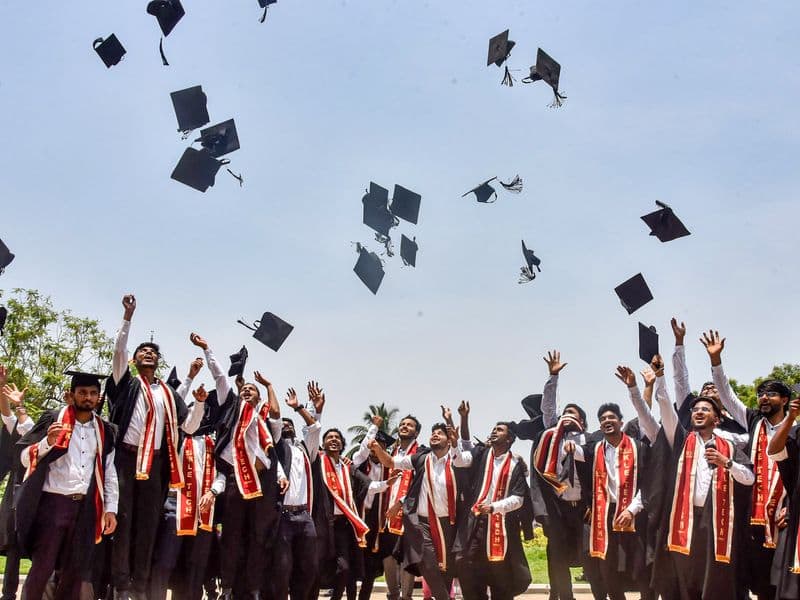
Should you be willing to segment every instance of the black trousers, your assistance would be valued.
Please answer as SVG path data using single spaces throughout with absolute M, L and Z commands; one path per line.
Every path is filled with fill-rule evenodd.
M 167 512 L 161 518 L 154 548 L 148 599 L 153 600 L 166 600 L 167 594 L 170 584 L 170 578 L 177 565 L 182 542 L 182 538 L 177 536 L 176 521 L 174 512 Z
M 764 547 L 765 535 L 764 525 L 748 525 L 745 535 L 744 551 L 739 562 L 739 566 L 745 585 L 760 599 L 771 599 L 775 597 L 776 587 L 770 581 L 772 564 L 775 553 L 774 549 Z
M 581 555 L 584 524 L 584 508 L 582 504 L 575 502 L 559 501 L 561 518 L 556 520 L 551 515 L 550 519 L 546 550 L 548 572 L 550 584 L 550 599 L 570 600 L 574 597 L 573 592 L 570 565 L 578 561 Z
M 80 573 L 72 565 L 72 552 L 81 544 L 76 544 L 74 537 L 76 532 L 75 525 L 82 503 L 63 495 L 43 492 L 39 503 L 34 529 L 31 556 L 32 563 L 23 588 L 23 597 L 27 600 L 41 600 L 49 579 L 56 569 L 62 566 L 70 566 L 63 569 L 54 597 L 55 600 L 73 600 L 79 597 L 81 585 Z
M 279 518 L 278 533 L 274 549 L 271 579 L 272 583 L 272 598 L 283 599 L 289 597 L 293 600 L 306 600 L 317 578 L 318 560 L 316 553 L 316 530 L 310 514 L 306 509 L 300 512 L 283 511 Z
M 442 572 L 439 568 L 438 561 L 430 530 L 429 518 L 418 516 L 420 529 L 423 539 L 422 560 L 418 565 L 418 569 L 430 588 L 432 596 L 435 600 L 449 600 L 451 584 L 454 578 L 452 572 L 454 562 L 451 551 L 455 536 L 455 527 L 451 525 L 448 518 L 437 518 L 444 537 L 445 543 L 444 551 L 446 551 L 448 572 Z
M 165 483 L 162 477 L 163 460 L 169 460 L 161 453 L 154 455 L 149 480 L 136 480 L 136 452 L 119 445 L 115 454 L 115 462 L 119 484 L 119 505 L 117 517 L 117 526 L 112 547 L 111 576 L 114 587 L 119 590 L 131 589 L 145 594 L 149 580 L 153 551 L 165 494 Z
M 20 554 L 16 543 L 12 543 L 6 550 L 6 563 L 3 577 L 2 596 L 2 600 L 15 600 L 19 583 Z
M 357 553 L 362 552 L 357 544 L 352 526 L 344 515 L 336 515 L 334 519 L 333 530 L 336 555 L 336 567 L 333 591 L 331 600 L 340 600 L 345 592 L 348 600 L 356 600 L 356 581 L 358 574 L 354 572 L 358 558 Z
M 482 515 L 477 518 L 475 529 L 468 543 L 466 554 L 466 561 L 458 573 L 464 600 L 487 600 L 487 586 L 489 589 L 492 600 L 513 600 L 512 583 L 506 561 L 489 562 L 486 551 L 486 539 L 488 523 L 487 515 Z

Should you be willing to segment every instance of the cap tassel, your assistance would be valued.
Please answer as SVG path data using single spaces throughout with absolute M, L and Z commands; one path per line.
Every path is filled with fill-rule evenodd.
M 536 278 L 536 273 L 532 271 L 529 267 L 525 266 L 520 269 L 521 273 L 518 282 L 520 284 L 528 283 L 532 281 Z
M 264 8 L 263 14 L 262 15 L 259 21 L 259 23 L 264 23 L 266 19 L 269 6 L 267 4 Z
M 248 325 L 248 324 L 241 319 L 238 319 L 237 322 L 239 324 L 254 332 L 256 331 L 256 327 Z
M 554 99 L 552 103 L 547 106 L 550 108 L 560 108 L 563 104 L 567 97 L 556 90 L 554 90 Z
M 159 46 L 159 50 L 162 61 L 163 66 L 169 66 L 169 64 L 165 55 L 163 48 L 163 37 L 160 38 Z
M 232 169 L 226 168 L 227 172 L 239 182 L 240 187 L 244 186 L 243 185 L 243 178 L 241 174 L 236 174 L 231 170 Z
M 505 66 L 505 70 L 503 79 L 500 85 L 505 85 L 509 87 L 513 87 L 514 83 L 514 79 L 508 67 L 509 66 Z
M 393 257 L 394 255 L 393 247 L 390 236 L 384 236 L 376 232 L 375 236 L 375 240 L 383 245 L 386 251 L 386 255 L 389 257 Z
M 511 182 L 506 183 L 498 179 L 499 183 L 508 191 L 515 193 L 520 193 L 523 188 L 523 182 L 520 176 L 516 175 Z

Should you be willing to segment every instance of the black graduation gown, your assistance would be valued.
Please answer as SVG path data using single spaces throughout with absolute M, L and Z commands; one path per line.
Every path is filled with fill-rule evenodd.
M 367 546 L 363 550 L 366 556 L 375 560 L 365 560 L 365 570 L 370 565 L 373 570 L 372 574 L 365 571 L 364 577 L 378 577 L 383 574 L 383 559 L 393 554 L 397 541 L 397 536 L 391 533 L 386 529 L 380 532 L 379 525 L 379 508 L 385 512 L 387 508 L 378 496 L 387 493 L 375 494 L 371 508 L 365 508 L 366 493 L 361 504 L 357 506 L 369 528 L 366 538 Z M 369 476 L 372 469 L 381 469 L 383 465 L 372 463 L 371 459 L 367 459 L 358 467 L 358 471 L 371 480 Z M 388 475 L 388 469 L 384 469 L 385 479 Z
M 19 547 L 23 557 L 29 557 L 33 541 L 33 533 L 39 503 L 49 464 L 67 453 L 67 449 L 52 449 L 42 458 L 32 475 L 20 485 L 15 496 L 14 504 Z M 96 482 L 93 476 L 78 514 L 71 555 L 73 563 L 66 568 L 77 569 L 84 580 L 91 580 L 92 569 L 96 546 L 94 538 L 96 525 L 94 501 Z M 25 448 L 42 440 L 47 434 L 47 430 L 58 418 L 59 410 L 44 412 L 31 430 L 17 442 L 17 447 L 21 453 Z M 105 439 L 102 453 L 105 470 L 109 465 L 109 455 L 114 449 L 116 438 L 116 429 L 114 425 L 103 420 Z
M 5 554 L 11 545 L 16 543 L 13 505 L 14 491 L 21 482 L 24 471 L 21 466 L 20 457 L 21 449 L 16 446 L 20 436 L 17 429 L 18 422 L 10 434 L 4 424 L 0 422 L 0 482 L 8 475 L 5 488 L 0 506 L 0 554 Z
M 795 426 L 786 442 L 787 459 L 778 463 L 781 476 L 788 494 L 788 527 L 781 532 L 775 554 L 772 572 L 772 584 L 777 587 L 776 598 L 782 600 L 795 600 L 800 597 L 800 574 L 791 573 L 789 569 L 792 565 L 796 546 L 797 531 L 800 526 L 800 428 Z
M 527 480 L 527 467 L 521 458 L 512 471 L 508 482 L 507 496 L 517 495 L 523 498 L 523 508 L 504 514 L 507 538 L 506 558 L 503 562 L 506 569 L 512 595 L 522 594 L 531 583 L 531 575 L 522 545 L 523 520 L 532 516 L 532 508 L 525 509 L 524 498 L 531 496 Z M 477 518 L 471 509 L 479 497 L 487 460 L 492 456 L 488 445 L 472 448 L 472 465 L 466 469 L 469 473 L 469 479 L 463 490 L 464 507 L 461 515 L 457 522 L 456 535 L 453 550 L 457 570 L 469 569 L 466 553 L 477 524 Z M 465 468 L 455 468 L 456 472 Z

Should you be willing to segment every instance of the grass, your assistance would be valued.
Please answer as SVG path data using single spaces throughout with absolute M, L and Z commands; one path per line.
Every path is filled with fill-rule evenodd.
M 20 566 L 20 574 L 27 575 L 30 567 L 30 560 L 26 559 L 22 559 Z M 0 573 L 5 573 L 6 560 L 6 556 L 0 556 Z

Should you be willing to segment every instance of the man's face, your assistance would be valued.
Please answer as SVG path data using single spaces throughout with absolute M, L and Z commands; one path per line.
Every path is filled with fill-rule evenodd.
M 429 444 L 432 449 L 441 449 L 447 446 L 448 442 L 448 438 L 446 432 L 436 427 L 431 433 Z
M 416 426 L 416 422 L 412 419 L 408 418 L 403 418 L 398 426 L 398 434 L 399 438 L 404 440 L 415 439 L 417 436 Z
M 511 439 L 509 435 L 509 431 L 507 425 L 503 424 L 496 424 L 491 431 L 489 438 L 489 443 L 493 446 L 503 446 L 511 443 Z
M 91 412 L 98 406 L 100 398 L 100 390 L 95 386 L 78 386 L 69 394 L 70 398 L 70 403 L 74 406 L 76 410 L 83 412 Z
M 758 407 L 760 414 L 766 417 L 770 417 L 780 412 L 789 400 L 789 398 L 780 396 L 780 393 L 776 391 L 762 391 L 757 394 Z
M 260 395 L 258 389 L 254 384 L 250 383 L 245 383 L 241 388 L 240 393 L 240 397 L 247 402 L 258 402 L 260 399 Z
M 609 410 L 602 413 L 599 418 L 601 431 L 606 437 L 611 436 L 615 436 L 620 433 L 622 426 L 622 420 L 612 411 Z
M 712 399 L 716 402 L 719 402 L 720 400 L 719 394 L 715 384 L 711 383 L 706 383 L 701 390 L 700 395 L 708 397 Z
M 336 453 L 340 453 L 343 448 L 343 443 L 341 438 L 337 432 L 332 431 L 327 434 L 323 440 L 323 447 L 327 452 Z
M 134 362 L 138 370 L 143 368 L 148 369 L 155 369 L 158 365 L 159 355 L 155 348 L 148 346 L 144 346 L 137 351 L 134 356 Z
M 285 419 L 281 422 L 283 423 L 282 428 L 282 437 L 285 437 L 289 439 L 293 439 L 296 434 L 293 423 L 289 419 Z
M 695 429 L 703 429 L 714 428 L 720 422 L 714 409 L 714 405 L 709 401 L 702 400 L 697 402 L 692 406 L 691 413 L 692 424 Z
M 562 415 L 568 415 L 575 419 L 577 422 L 582 423 L 582 419 L 580 414 L 576 408 L 571 406 L 564 409 Z M 565 426 L 565 430 L 571 431 L 579 429 L 571 423 L 569 423 Z

